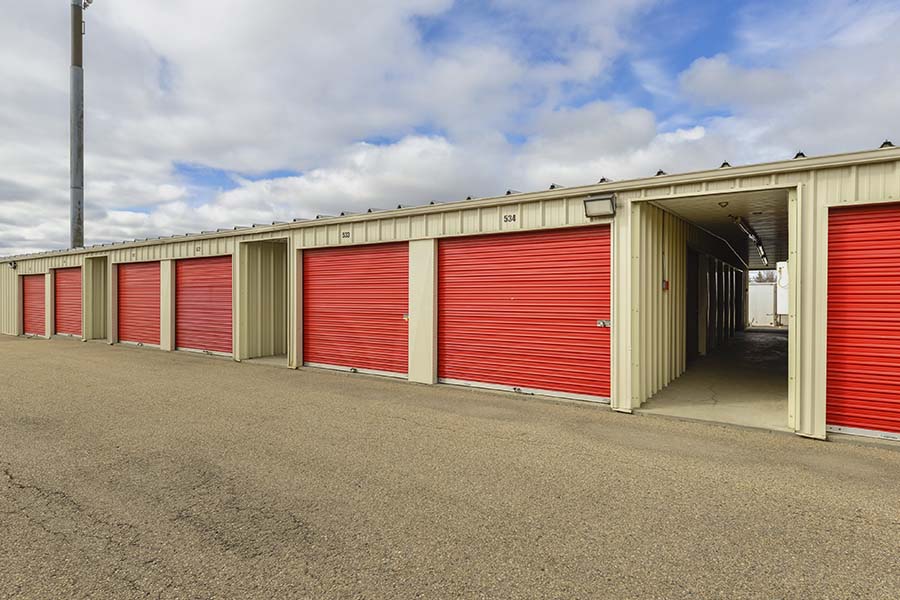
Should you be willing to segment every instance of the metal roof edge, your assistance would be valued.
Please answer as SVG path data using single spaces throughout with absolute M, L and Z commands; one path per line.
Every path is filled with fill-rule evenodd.
M 450 210 L 514 204 L 533 201 L 568 198 L 602 192 L 620 192 L 684 184 L 731 179 L 756 175 L 790 173 L 886 162 L 900 161 L 900 146 L 761 163 L 657 176 L 570 187 L 559 187 L 554 189 L 435 203 L 418 206 L 381 210 L 371 213 L 364 212 L 331 217 L 252 227 L 254 235 L 321 226 L 325 222 L 332 225 L 385 218 L 443 212 Z M 67 250 L 54 250 L 22 255 L 0 257 L 0 263 L 41 258 L 53 255 L 75 255 L 107 252 L 114 250 L 205 239 L 245 236 L 248 228 L 234 230 L 217 231 L 206 234 L 184 234 L 141 241 L 116 242 L 98 246 Z

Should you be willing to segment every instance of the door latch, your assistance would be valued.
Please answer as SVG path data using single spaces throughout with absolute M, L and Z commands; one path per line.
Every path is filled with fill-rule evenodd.
M 408 322 L 409 320 L 409 313 L 404 313 L 403 316 L 403 320 Z
M 611 320 L 597 320 L 597 327 L 602 328 L 611 328 L 612 322 Z

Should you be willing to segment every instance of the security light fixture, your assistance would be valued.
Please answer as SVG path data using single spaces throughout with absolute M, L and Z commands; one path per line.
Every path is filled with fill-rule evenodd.
M 604 176 L 599 179 L 598 184 L 602 184 L 611 182 L 612 180 Z
M 799 151 L 795 154 L 794 159 L 797 159 L 806 158 L 806 156 L 804 152 L 803 151 Z
M 880 147 L 881 149 L 890 148 L 894 147 L 894 145 L 891 141 L 886 139 L 881 145 Z
M 8 265 L 11 270 L 16 270 L 17 268 L 17 262 L 15 261 L 11 261 Z
M 655 176 L 664 176 L 668 174 L 664 171 L 665 170 L 660 169 L 661 170 L 658 170 Z
M 616 208 L 616 194 L 603 194 L 601 195 L 593 195 L 584 199 L 584 203 L 585 215 L 590 218 L 599 217 L 608 217 L 615 216 Z
M 559 184 L 553 183 L 552 183 L 549 188 L 551 190 L 559 189 L 565 187 Z
M 731 164 L 726 160 L 727 161 L 723 161 L 719 168 L 730 168 L 731 166 Z
M 505 194 L 507 196 L 508 196 L 522 193 L 518 190 L 510 189 L 508 189 Z

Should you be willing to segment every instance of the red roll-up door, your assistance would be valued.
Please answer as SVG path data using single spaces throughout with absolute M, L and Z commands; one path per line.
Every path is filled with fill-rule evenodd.
M 153 345 L 160 345 L 160 262 L 148 262 L 144 263 L 118 264 L 118 337 L 120 341 Z
M 29 275 L 22 277 L 23 291 L 23 327 L 25 335 L 35 335 L 42 336 L 46 335 L 45 290 L 45 275 Z
M 605 399 L 610 396 L 610 329 L 597 324 L 610 319 L 610 286 L 611 262 L 609 225 L 560 231 L 502 234 L 441 240 L 439 244 L 438 337 L 439 378 L 444 381 L 474 383 Z
M 233 350 L 232 341 L 233 316 L 232 311 L 232 256 L 180 260 L 176 262 L 176 292 L 175 309 L 176 347 L 183 349 L 201 350 L 231 354 Z
M 831 429 L 844 428 L 900 434 L 900 205 L 887 205 L 832 209 L 829 218 L 828 243 L 828 297 L 826 422 Z
M 406 374 L 408 370 L 408 326 L 405 317 L 408 313 L 408 243 L 389 244 L 308 250 L 303 252 L 303 361 L 308 364 L 347 367 L 389 373 Z
M 78 336 L 82 335 L 82 272 L 80 267 L 60 269 L 55 270 L 54 279 L 55 330 L 56 334 Z

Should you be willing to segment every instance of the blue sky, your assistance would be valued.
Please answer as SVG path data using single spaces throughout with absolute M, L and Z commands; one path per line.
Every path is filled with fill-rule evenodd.
M 673 172 L 786 158 L 802 149 L 809 155 L 877 147 L 884 138 L 900 138 L 900 63 L 885 58 L 900 55 L 900 5 L 894 0 L 801 0 L 797 2 L 690 2 L 671 0 L 382 0 L 374 4 L 342 0 L 267 0 L 266 10 L 238 0 L 165 0 L 149 3 L 96 2 L 87 14 L 86 63 L 86 233 L 89 244 L 380 207 L 497 194 L 509 188 L 524 190 L 588 183 L 605 176 L 619 180 L 664 171 Z M 4 48 L 30 48 L 27 54 L 0 52 L 0 165 L 0 254 L 65 247 L 68 228 L 68 31 L 67 14 L 46 3 L 14 3 L 0 26 Z M 206 18 L 212 9 L 233 15 L 223 22 Z

